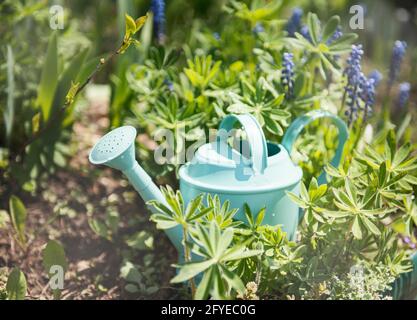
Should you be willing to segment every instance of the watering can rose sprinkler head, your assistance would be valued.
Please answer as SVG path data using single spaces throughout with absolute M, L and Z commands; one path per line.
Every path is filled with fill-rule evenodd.
M 128 179 L 132 185 L 142 198 L 145 201 L 155 200 L 169 207 L 162 193 L 149 176 L 138 163 L 135 158 L 135 140 L 137 132 L 135 128 L 131 126 L 124 126 L 115 129 L 103 136 L 94 146 L 89 155 L 89 160 L 92 164 L 99 165 L 105 165 L 114 169 L 120 170 Z M 180 233 L 176 228 L 166 230 L 167 235 L 179 252 L 182 247 Z

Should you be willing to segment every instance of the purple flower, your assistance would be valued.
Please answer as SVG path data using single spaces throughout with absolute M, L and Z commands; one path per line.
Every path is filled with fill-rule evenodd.
M 294 69 L 293 54 L 286 52 L 283 55 L 282 65 L 281 78 L 281 82 L 285 89 L 286 87 L 286 97 L 288 98 L 292 98 L 294 93 L 293 91 L 294 89 Z
M 359 95 L 364 104 L 363 108 L 364 110 L 364 121 L 366 121 L 367 117 L 371 114 L 372 110 L 372 106 L 374 105 L 375 101 L 375 80 L 372 78 L 367 78 L 362 73 L 361 75 L 359 85 Z
M 165 37 L 165 4 L 164 0 L 152 0 L 151 5 L 151 10 L 153 13 L 154 24 L 154 28 L 155 34 L 159 42 L 163 42 Z
M 310 42 L 312 42 L 312 39 L 307 25 L 303 25 L 300 30 L 300 34 L 306 39 Z
M 343 31 L 342 33 L 341 28 L 339 25 L 333 34 L 326 42 L 327 45 L 329 45 L 338 39 L 343 35 Z
M 348 123 L 350 124 L 357 119 L 358 112 L 362 109 L 360 103 L 361 99 L 365 104 L 365 114 L 367 114 L 374 101 L 374 81 L 368 81 L 361 71 L 361 61 L 363 54 L 362 45 L 353 45 L 349 58 L 347 60 L 347 65 L 343 73 L 347 78 L 347 83 L 345 87 L 345 95 L 347 99 L 347 107 L 346 114 L 348 118 Z
M 303 13 L 303 11 L 302 9 L 297 7 L 293 9 L 292 15 L 288 21 L 286 27 L 286 32 L 287 30 L 289 36 L 292 37 L 294 37 L 296 31 L 297 33 L 301 27 L 301 21 Z
M 400 108 L 403 108 L 406 104 L 408 101 L 410 93 L 410 87 L 411 89 L 410 83 L 406 82 L 399 84 L 399 92 L 397 100 L 397 103 Z
M 406 52 L 407 46 L 406 42 L 397 40 L 394 45 L 393 49 L 392 50 L 392 54 L 390 67 L 389 74 L 389 86 L 393 86 L 392 85 L 397 78 L 399 74 L 401 66 L 402 61 Z
M 344 72 L 344 73 L 347 77 L 348 81 L 348 86 L 357 86 L 359 82 L 361 74 L 361 61 L 363 54 L 363 52 L 362 45 L 352 45 L 352 50 L 350 55 L 348 59 L 347 60 L 347 66 Z
M 253 31 L 254 34 L 256 34 L 264 32 L 264 28 L 262 24 L 258 22 L 257 24 L 256 22 L 256 24 L 252 31 Z
M 218 41 L 221 39 L 220 34 L 218 32 L 214 32 L 213 35 L 214 38 Z
M 369 79 L 373 79 L 374 81 L 374 83 L 375 87 L 379 85 L 379 84 L 383 78 L 382 74 L 377 70 L 373 70 L 369 75 L 368 77 Z
M 168 79 L 166 78 L 164 81 L 164 83 L 170 92 L 173 92 L 174 91 L 174 87 L 172 82 Z
M 415 249 L 416 247 L 416 245 L 410 237 L 406 236 L 402 238 L 403 242 L 408 245 L 410 249 Z

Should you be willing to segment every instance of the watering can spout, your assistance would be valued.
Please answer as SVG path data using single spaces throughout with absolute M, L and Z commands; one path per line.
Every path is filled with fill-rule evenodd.
M 169 207 L 164 197 L 159 188 L 155 185 L 150 177 L 137 162 L 135 158 L 135 146 L 134 142 L 136 137 L 136 129 L 131 126 L 123 126 L 108 133 L 97 142 L 89 154 L 89 160 L 92 164 L 99 165 L 105 165 L 121 171 L 127 177 L 129 181 L 145 202 L 155 200 L 164 204 Z M 177 249 L 181 248 L 181 239 L 178 230 L 170 229 L 165 232 Z

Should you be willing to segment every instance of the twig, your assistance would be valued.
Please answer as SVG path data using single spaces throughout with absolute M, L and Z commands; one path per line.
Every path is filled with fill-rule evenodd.
M 44 127 L 39 130 L 26 141 L 18 150 L 13 156 L 11 152 L 11 160 L 17 160 L 19 156 L 23 154 L 26 148 L 42 136 L 42 134 L 46 132 L 55 122 L 59 117 L 64 114 L 67 109 L 72 105 L 72 101 L 66 101 L 64 105 L 58 111 L 53 114 Z M 74 95 L 75 99 L 79 94 L 91 81 L 102 68 L 114 57 L 119 54 L 119 50 L 112 53 L 107 59 L 101 58 L 95 69 L 88 77 L 84 82 L 76 91 Z

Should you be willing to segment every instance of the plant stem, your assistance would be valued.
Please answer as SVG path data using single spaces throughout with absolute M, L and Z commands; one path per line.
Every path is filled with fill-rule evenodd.
M 20 147 L 16 153 L 10 153 L 10 159 L 11 161 L 15 160 L 17 162 L 18 157 L 23 154 L 26 148 L 27 147 L 41 137 L 43 133 L 45 133 L 56 121 L 73 103 L 68 101 L 61 107 L 61 109 L 54 113 L 48 121 L 45 126 L 44 126 L 33 135 L 24 143 Z M 74 96 L 75 99 L 91 81 L 102 68 L 114 57 L 119 54 L 119 49 L 110 54 L 110 56 L 106 59 L 102 58 L 99 62 L 94 70 L 77 90 Z
M 184 258 L 185 262 L 191 262 L 191 256 L 190 249 L 188 246 L 188 235 L 187 228 L 184 226 L 182 226 L 183 232 L 184 251 Z M 190 281 L 192 299 L 194 299 L 196 291 L 195 281 L 192 277 L 189 281 Z

